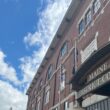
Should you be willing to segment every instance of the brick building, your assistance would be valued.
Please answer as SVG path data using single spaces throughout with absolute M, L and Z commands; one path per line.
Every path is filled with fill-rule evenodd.
M 83 110 L 81 109 L 88 110 L 110 110 L 110 98 L 109 100 L 110 92 L 110 36 L 110 0 L 72 0 L 71 4 L 52 42 L 39 68 L 27 92 L 28 98 L 27 110 Z

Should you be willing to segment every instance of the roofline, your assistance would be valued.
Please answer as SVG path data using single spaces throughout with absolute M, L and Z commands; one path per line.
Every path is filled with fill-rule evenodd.
M 42 69 L 47 61 L 48 61 L 50 55 L 48 54 L 51 53 L 52 54 L 54 49 L 56 45 L 55 45 L 58 41 L 63 35 L 64 32 L 67 27 L 69 22 L 70 22 L 73 17 L 73 16 L 76 11 L 76 10 L 78 7 L 81 1 L 79 0 L 72 0 L 72 2 L 71 2 L 69 7 L 60 25 L 51 43 L 42 61 L 37 71 L 37 72 L 34 77 L 26 93 L 27 96 L 30 92 L 31 90 L 31 88 L 33 88 L 34 83 L 38 77 L 39 75 L 36 74 L 40 74 Z

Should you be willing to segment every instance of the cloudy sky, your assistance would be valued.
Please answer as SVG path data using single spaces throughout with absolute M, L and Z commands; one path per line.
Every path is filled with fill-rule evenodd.
M 49 47 L 51 41 L 54 36 L 69 5 L 71 1 L 72 0 L 0 0 L 0 110 L 9 110 L 10 107 L 13 107 L 13 110 L 26 110 L 27 98 L 25 94 L 26 91 L 42 60 L 48 47 Z

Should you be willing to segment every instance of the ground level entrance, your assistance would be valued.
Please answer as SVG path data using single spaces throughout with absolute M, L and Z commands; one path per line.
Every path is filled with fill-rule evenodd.
M 109 98 L 107 99 L 106 99 L 94 104 L 87 107 L 86 110 L 110 110 L 110 98 Z

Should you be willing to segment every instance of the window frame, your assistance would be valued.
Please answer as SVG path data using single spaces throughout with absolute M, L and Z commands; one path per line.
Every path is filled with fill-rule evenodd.
M 44 89 L 46 89 L 45 92 L 45 102 L 44 100 L 45 104 L 49 103 L 50 97 L 50 87 L 48 86 Z
M 39 97 L 37 101 L 37 108 L 36 106 L 37 109 L 35 110 L 40 110 L 41 104 L 41 98 Z
M 88 23 L 89 25 L 92 20 L 92 13 L 90 8 L 86 13 L 85 16 L 85 23 L 87 27 Z
M 79 34 L 80 35 L 84 32 L 85 28 L 85 24 L 84 19 L 80 19 L 82 20 L 79 22 L 79 28 L 78 26 Z
M 100 8 L 101 6 L 101 1 L 99 0 L 94 0 L 93 5 L 93 13 L 96 14 Z
M 65 89 L 66 77 L 66 71 L 64 65 L 62 65 L 61 68 L 60 81 L 60 91 L 63 91 Z M 63 78 L 63 79 L 62 80 L 62 78 Z
M 48 80 L 51 79 L 51 78 L 53 74 L 53 65 L 51 63 L 50 65 L 47 72 L 47 78 Z
M 62 48 L 61 46 L 60 53 L 61 57 L 64 57 L 68 51 L 68 45 L 67 40 L 65 43 L 64 41 Z
M 67 101 L 65 101 L 64 104 L 64 110 L 68 110 L 69 106 L 69 102 Z

